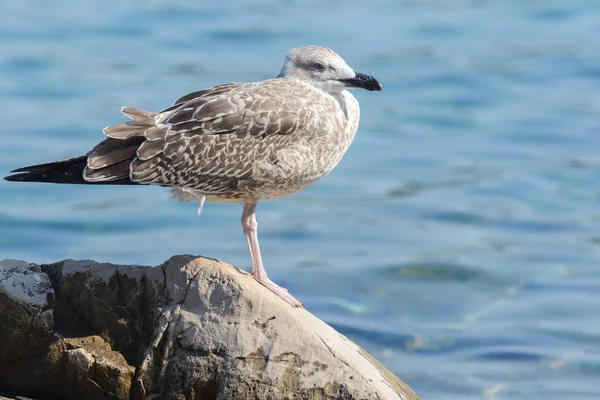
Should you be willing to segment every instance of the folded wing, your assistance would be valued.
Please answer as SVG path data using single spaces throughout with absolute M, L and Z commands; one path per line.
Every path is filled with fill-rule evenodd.
M 103 131 L 109 138 L 97 146 L 88 154 L 87 163 L 83 174 L 86 181 L 96 183 L 120 182 L 128 178 L 134 183 L 184 187 L 208 194 L 220 194 L 236 191 L 241 183 L 246 187 L 252 182 L 252 169 L 255 161 L 272 157 L 277 150 L 297 140 L 297 130 L 302 129 L 314 129 L 315 122 L 310 118 L 313 111 L 309 100 L 302 96 L 295 97 L 277 84 L 249 84 L 231 83 L 191 93 L 177 100 L 172 107 L 156 114 L 147 111 L 124 107 L 122 112 L 133 120 L 108 127 Z M 287 101 L 277 101 L 285 96 Z

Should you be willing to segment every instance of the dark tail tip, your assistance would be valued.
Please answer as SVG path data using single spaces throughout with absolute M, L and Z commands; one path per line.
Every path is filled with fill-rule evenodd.
M 10 172 L 15 174 L 4 177 L 4 180 L 16 182 L 40 182 L 59 183 L 82 184 L 88 183 L 83 178 L 83 169 L 85 168 L 87 156 L 79 157 L 67 160 L 30 166 L 16 169 Z
M 15 174 L 4 177 L 4 180 L 15 182 L 42 182 L 63 184 L 122 185 L 138 185 L 130 180 L 128 176 L 124 176 L 114 180 L 91 182 L 84 180 L 83 173 L 87 163 L 87 155 L 75 158 L 49 163 L 30 166 L 16 169 L 10 172 Z
M 14 175 L 10 175 L 3 178 L 4 180 L 9 181 L 26 181 L 26 178 L 25 180 L 27 174 L 16 174 Z M 15 172 L 16 171 L 11 171 L 11 173 Z

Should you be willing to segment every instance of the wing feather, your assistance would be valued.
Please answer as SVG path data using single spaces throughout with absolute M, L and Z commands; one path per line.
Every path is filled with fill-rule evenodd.
M 125 173 L 135 183 L 183 187 L 209 194 L 230 193 L 250 185 L 255 164 L 262 160 L 274 161 L 276 151 L 304 139 L 298 130 L 316 130 L 318 122 L 310 117 L 316 106 L 316 102 L 301 91 L 295 92 L 273 80 L 257 84 L 230 83 L 190 93 L 176 100 L 173 106 L 157 114 L 142 110 L 123 108 L 123 113 L 133 120 L 107 127 L 104 132 L 116 143 L 107 144 L 87 159 L 86 179 L 107 180 L 121 178 Z M 138 140 L 134 147 L 123 145 L 128 141 Z M 112 162 L 108 169 L 104 165 Z
M 109 139 L 96 146 L 88 156 L 87 163 L 87 167 L 91 169 L 98 169 L 106 167 L 122 161 L 130 159 L 134 156 L 139 145 L 143 142 L 143 138 L 137 137 L 124 140 Z
M 201 97 L 210 97 L 223 94 L 228 92 L 236 88 L 243 86 L 245 84 L 236 82 L 218 85 L 213 87 L 189 93 L 181 97 L 174 102 L 172 106 L 177 106 L 187 102 L 193 99 Z
M 155 140 L 153 141 L 146 141 L 141 144 L 137 149 L 137 158 L 143 161 L 148 160 L 157 156 L 163 152 L 166 144 L 164 140 Z

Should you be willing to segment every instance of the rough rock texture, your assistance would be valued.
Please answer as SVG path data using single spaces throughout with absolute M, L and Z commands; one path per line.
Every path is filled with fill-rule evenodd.
M 363 350 L 307 311 L 291 307 L 254 281 L 249 274 L 219 261 L 189 256 L 175 256 L 159 267 L 122 266 L 85 261 L 68 260 L 43 266 L 12 260 L 0 260 L 0 395 L 76 399 L 338 399 L 419 399 L 411 389 Z

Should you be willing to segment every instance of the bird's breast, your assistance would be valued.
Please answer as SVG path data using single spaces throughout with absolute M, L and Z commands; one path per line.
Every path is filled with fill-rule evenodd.
M 359 119 L 359 106 L 357 101 L 349 92 L 343 91 L 336 100 L 332 97 L 327 109 L 315 111 L 311 117 L 311 121 L 305 121 L 307 125 L 312 125 L 312 129 L 308 129 L 300 136 L 289 135 L 286 140 L 276 140 L 269 146 L 270 150 L 266 156 L 256 160 L 252 168 L 251 178 L 245 181 L 238 182 L 239 192 L 232 196 L 221 196 L 223 201 L 250 199 L 254 201 L 271 200 L 293 194 L 311 185 L 331 172 L 340 161 L 352 142 L 357 131 Z M 210 196 L 207 201 L 215 201 Z
M 336 100 L 335 111 L 322 114 L 318 121 L 315 121 L 314 134 L 306 136 L 305 140 L 290 144 L 275 151 L 269 159 L 259 163 L 254 171 L 258 180 L 263 180 L 266 185 L 274 184 L 286 188 L 286 195 L 299 191 L 314 183 L 331 172 L 340 161 L 352 142 L 357 131 L 359 118 L 359 109 L 358 102 L 348 91 L 341 93 L 341 101 Z M 321 116 L 327 114 L 326 118 Z

